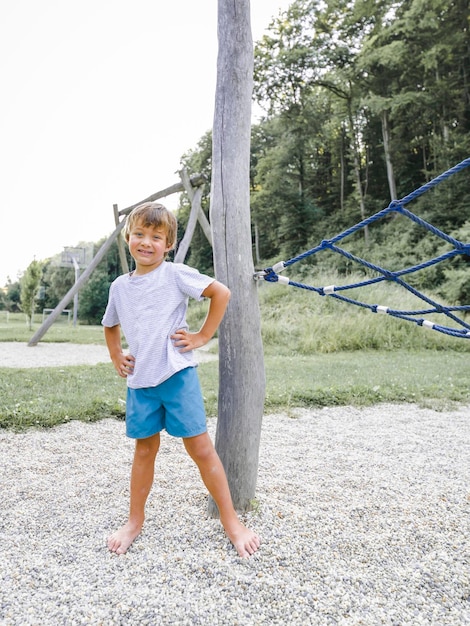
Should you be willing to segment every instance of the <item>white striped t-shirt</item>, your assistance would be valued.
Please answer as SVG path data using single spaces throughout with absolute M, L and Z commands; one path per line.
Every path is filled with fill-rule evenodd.
M 119 324 L 129 347 L 129 353 L 136 359 L 133 374 L 127 376 L 127 385 L 132 388 L 155 387 L 177 372 L 185 368 L 197 365 L 192 351 L 181 353 L 174 345 L 170 337 L 178 329 L 188 329 L 186 314 L 189 297 L 201 300 L 203 291 L 215 280 L 186 265 L 169 262 L 164 262 L 154 270 L 144 275 L 125 274 L 117 278 L 111 285 L 108 304 L 102 320 L 102 326 L 111 327 Z

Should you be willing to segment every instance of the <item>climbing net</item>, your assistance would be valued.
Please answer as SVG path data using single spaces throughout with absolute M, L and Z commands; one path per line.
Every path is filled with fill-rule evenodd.
M 334 237 L 323 241 L 317 246 L 286 261 L 281 261 L 270 267 L 255 273 L 254 278 L 272 283 L 276 282 L 311 291 L 323 296 L 328 296 L 369 310 L 374 313 L 387 314 L 448 335 L 470 339 L 470 324 L 460 316 L 470 310 L 470 305 L 454 306 L 446 306 L 435 301 L 406 282 L 403 277 L 439 263 L 458 255 L 470 255 L 470 243 L 465 244 L 448 235 L 405 208 L 408 204 L 454 174 L 470 166 L 470 158 L 468 158 L 401 199 L 392 201 L 388 207 L 365 219 Z M 392 213 L 396 213 L 404 216 L 447 242 L 452 246 L 451 250 L 427 261 L 398 271 L 391 271 L 356 256 L 336 244 L 354 233 Z M 324 250 L 330 250 L 378 274 L 373 278 L 343 286 L 332 285 L 321 287 L 317 287 L 294 281 L 279 274 L 286 268 Z M 399 310 L 376 304 L 368 304 L 341 294 L 350 290 L 382 282 L 389 281 L 401 286 L 425 303 L 428 307 L 417 310 Z M 435 323 L 421 316 L 436 314 L 442 314 L 455 323 L 457 327 L 450 327 Z

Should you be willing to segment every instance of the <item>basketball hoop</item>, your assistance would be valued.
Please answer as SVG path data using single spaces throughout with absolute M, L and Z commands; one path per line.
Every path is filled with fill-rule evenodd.
M 79 282 L 80 270 L 86 268 L 89 264 L 91 256 L 93 256 L 93 252 L 92 248 L 80 247 L 65 247 L 61 254 L 60 267 L 73 268 L 75 273 L 75 283 Z M 73 320 L 73 325 L 76 327 L 78 315 L 78 292 L 74 295 Z
M 75 267 L 76 263 L 81 270 L 89 264 L 86 261 L 86 248 L 82 247 L 65 247 L 61 255 L 61 267 Z

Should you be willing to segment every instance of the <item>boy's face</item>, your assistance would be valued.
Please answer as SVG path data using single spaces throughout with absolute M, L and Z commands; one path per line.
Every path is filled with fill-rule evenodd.
M 136 264 L 135 274 L 144 274 L 154 270 L 164 261 L 166 255 L 172 247 L 168 245 L 166 230 L 162 228 L 146 227 L 141 223 L 137 222 L 130 231 L 128 244 L 130 253 L 134 259 Z

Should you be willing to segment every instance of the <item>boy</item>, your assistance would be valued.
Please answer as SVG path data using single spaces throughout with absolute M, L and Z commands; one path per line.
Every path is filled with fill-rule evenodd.
M 197 465 L 204 483 L 218 507 L 221 522 L 227 535 L 241 557 L 249 557 L 259 548 L 260 541 L 257 535 L 242 524 L 234 509 L 224 469 L 207 431 L 205 411 L 192 351 L 204 345 L 212 338 L 224 315 L 231 294 L 226 286 L 186 265 L 166 262 L 166 256 L 176 243 L 177 224 L 176 217 L 161 204 L 148 202 L 136 207 L 127 218 L 124 235 L 135 263 L 135 270 L 116 279 L 111 286 L 108 303 L 102 322 L 110 356 L 118 375 L 127 379 L 126 434 L 136 440 L 130 483 L 130 509 L 127 523 L 108 538 L 108 548 L 117 554 L 124 554 L 142 529 L 145 515 L 145 505 L 153 482 L 155 458 L 160 445 L 160 431 L 165 428 L 171 436 L 181 437 L 188 453 Z M 210 298 L 209 312 L 199 332 L 189 333 L 186 321 L 188 298 Z M 121 328 L 129 347 L 129 354 L 123 354 L 121 343 Z

